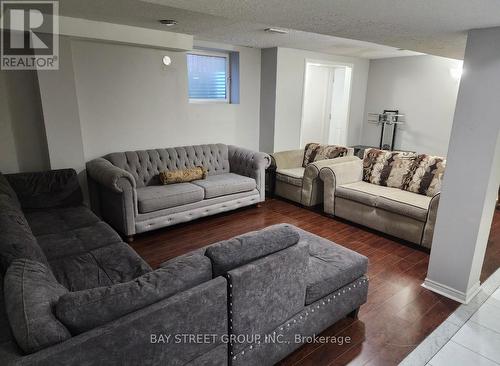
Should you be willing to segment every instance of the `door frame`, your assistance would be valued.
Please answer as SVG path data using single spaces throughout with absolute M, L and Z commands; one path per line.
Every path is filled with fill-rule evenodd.
M 316 64 L 314 65 L 329 67 L 333 69 L 342 67 L 351 69 L 351 76 L 350 80 L 348 100 L 347 115 L 347 122 L 349 126 L 350 117 L 351 103 L 352 96 L 353 78 L 353 74 L 355 67 L 353 63 L 338 62 L 334 61 L 330 61 L 322 59 L 316 59 L 306 58 L 304 61 L 304 77 L 302 91 L 301 121 L 300 127 L 299 140 L 299 147 L 303 149 L 302 142 L 303 131 L 304 121 L 304 117 L 305 95 L 307 79 L 307 68 L 308 64 Z M 347 128 L 346 135 L 347 142 L 349 138 L 349 128 Z M 333 85 L 331 91 L 330 89 L 329 94 L 332 95 Z M 327 112 L 331 114 L 331 100 L 330 103 L 330 111 Z

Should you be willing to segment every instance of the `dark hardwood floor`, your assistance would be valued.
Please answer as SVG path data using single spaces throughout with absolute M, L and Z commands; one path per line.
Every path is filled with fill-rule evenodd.
M 369 269 L 370 280 L 368 302 L 362 306 L 357 320 L 345 318 L 324 331 L 322 335 L 351 337 L 351 343 L 337 344 L 307 344 L 288 356 L 279 365 L 396 365 L 457 308 L 460 304 L 420 287 L 427 270 L 429 255 L 394 239 L 349 223 L 325 216 L 320 212 L 301 208 L 293 204 L 276 199 L 269 199 L 259 208 L 253 207 L 215 216 L 137 236 L 133 248 L 154 267 L 164 261 L 205 245 L 277 223 L 287 222 L 324 237 L 367 256 L 370 260 Z M 496 210 L 481 279 L 485 279 L 500 266 L 500 211 Z

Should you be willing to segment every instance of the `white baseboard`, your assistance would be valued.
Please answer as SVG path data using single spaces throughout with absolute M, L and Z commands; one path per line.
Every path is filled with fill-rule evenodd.
M 459 291 L 450 287 L 426 278 L 422 286 L 425 288 L 444 296 L 461 303 L 466 304 L 480 291 L 481 287 L 479 281 L 466 292 Z

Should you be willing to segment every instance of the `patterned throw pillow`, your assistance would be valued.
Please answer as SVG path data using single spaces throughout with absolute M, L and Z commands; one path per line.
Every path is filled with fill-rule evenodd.
M 446 165 L 446 161 L 443 157 L 432 156 L 424 154 L 419 154 L 410 168 L 412 174 L 408 176 L 402 188 L 408 191 L 429 196 L 433 196 L 440 192 L 443 177 Z
M 363 162 L 363 180 L 370 183 L 389 187 L 402 188 L 405 181 L 410 173 L 410 169 L 413 163 L 416 158 L 416 154 L 411 152 L 398 152 L 382 150 L 372 148 L 365 150 Z
M 159 173 L 159 177 L 162 184 L 166 185 L 167 184 L 181 183 L 190 182 L 196 180 L 205 179 L 207 176 L 207 170 L 199 165 L 198 167 L 178 170 L 163 171 Z
M 308 143 L 305 147 L 304 151 L 304 155 L 302 167 L 307 167 L 307 165 L 316 161 L 328 159 L 333 159 L 338 157 L 342 157 L 347 155 L 348 150 L 346 147 L 333 145 L 323 145 L 316 143 Z

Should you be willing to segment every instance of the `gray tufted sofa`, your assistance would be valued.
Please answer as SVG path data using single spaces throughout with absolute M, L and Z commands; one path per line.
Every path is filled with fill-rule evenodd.
M 98 213 L 119 232 L 132 239 L 134 234 L 148 231 L 262 202 L 265 198 L 265 169 L 270 165 L 270 157 L 266 154 L 224 144 L 212 144 L 139 151 L 133 151 L 112 153 L 87 163 L 87 173 L 92 204 L 92 208 Z M 192 182 L 167 185 L 161 185 L 158 177 L 159 171 L 189 168 L 201 166 L 207 169 L 209 175 L 206 179 Z

